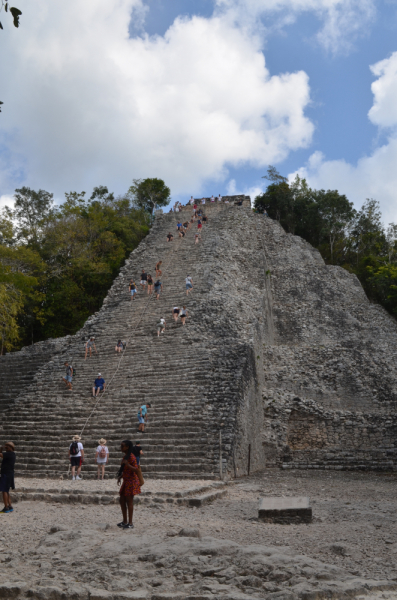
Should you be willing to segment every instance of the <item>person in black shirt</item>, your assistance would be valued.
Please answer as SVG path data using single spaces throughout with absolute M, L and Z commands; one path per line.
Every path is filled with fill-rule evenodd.
M 0 471 L 0 491 L 2 492 L 4 507 L 0 513 L 10 513 L 14 510 L 11 504 L 11 498 L 9 492 L 10 488 L 15 490 L 14 479 L 15 455 L 15 448 L 13 442 L 5 442 L 4 449 L 0 446 L 0 457 L 2 460 Z
M 136 460 L 139 467 L 140 462 L 140 458 L 143 454 L 143 451 L 140 444 L 140 440 L 139 442 L 138 440 L 134 446 L 133 445 L 132 452 L 136 458 Z

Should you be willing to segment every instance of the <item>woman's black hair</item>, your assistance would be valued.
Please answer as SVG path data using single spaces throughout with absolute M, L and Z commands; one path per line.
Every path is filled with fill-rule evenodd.
M 134 445 L 132 441 L 128 440 L 121 441 L 121 445 L 126 446 L 127 446 L 127 450 L 125 454 L 124 459 L 128 460 L 131 455 L 133 452 L 132 450 Z M 121 478 L 124 468 L 125 465 L 122 464 L 118 472 L 117 476 Z

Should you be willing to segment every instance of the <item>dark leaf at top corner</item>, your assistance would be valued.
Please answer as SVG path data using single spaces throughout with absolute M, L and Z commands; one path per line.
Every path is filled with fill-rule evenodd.
M 19 18 L 22 13 L 20 10 L 14 7 L 12 7 L 11 6 L 10 11 L 13 17 L 14 26 L 17 27 L 19 27 Z

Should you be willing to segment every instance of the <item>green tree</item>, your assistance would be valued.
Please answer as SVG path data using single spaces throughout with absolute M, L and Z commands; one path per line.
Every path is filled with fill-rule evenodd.
M 43 228 L 53 215 L 53 194 L 43 190 L 35 191 L 26 186 L 15 191 L 14 197 L 15 201 L 13 210 L 7 209 L 8 216 L 16 222 L 15 230 L 17 240 L 26 244 L 37 247 L 42 237 Z
M 19 327 L 18 325 L 17 318 L 23 306 L 22 295 L 12 284 L 0 283 L 0 352 L 1 356 L 5 351 L 10 351 L 17 347 L 20 337 Z
M 314 193 L 314 199 L 316 203 L 320 222 L 320 242 L 325 239 L 329 246 L 331 263 L 334 263 L 334 250 L 336 242 L 344 238 L 347 227 L 354 217 L 356 213 L 353 207 L 353 203 L 349 202 L 345 195 L 341 195 L 337 190 L 319 190 Z
M 169 204 L 171 197 L 170 189 L 166 186 L 163 180 L 156 178 L 148 178 L 143 180 L 137 179 L 133 179 L 133 185 L 129 188 L 128 192 L 131 196 L 134 206 L 135 206 L 148 212 L 152 215 L 156 207 L 164 207 Z

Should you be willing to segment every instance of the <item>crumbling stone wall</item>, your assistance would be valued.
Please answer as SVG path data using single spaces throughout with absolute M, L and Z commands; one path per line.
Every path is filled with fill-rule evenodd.
M 266 465 L 288 468 L 367 469 L 389 470 L 397 468 L 397 323 L 383 308 L 369 302 L 357 278 L 340 267 L 326 265 L 317 251 L 300 238 L 285 233 L 277 223 L 269 219 L 261 219 L 261 228 L 269 266 L 273 301 L 274 343 L 264 346 L 264 428 L 262 434 Z

